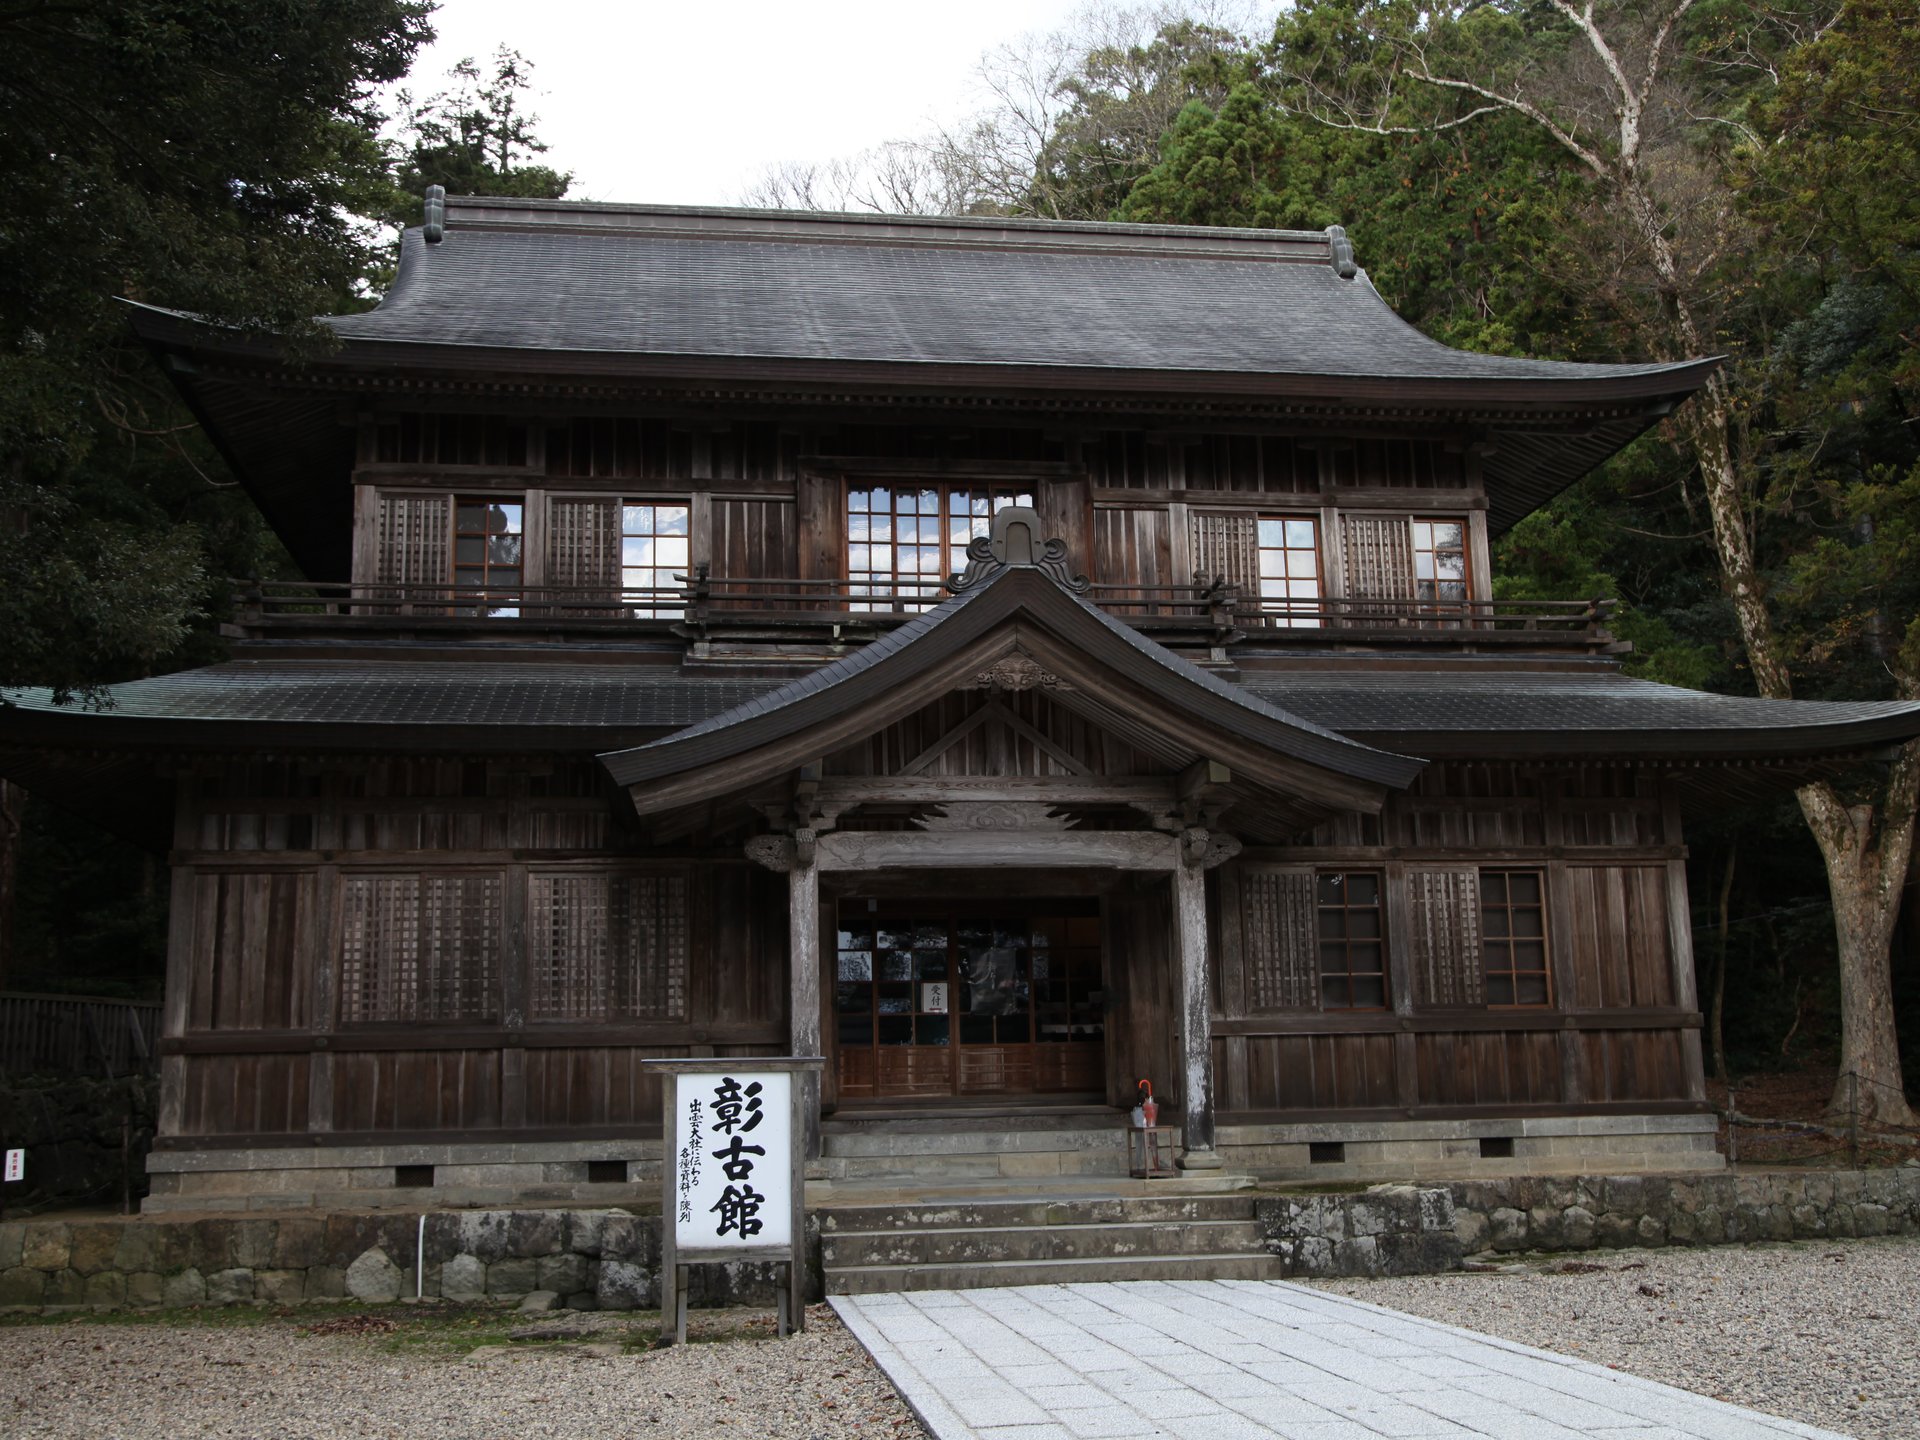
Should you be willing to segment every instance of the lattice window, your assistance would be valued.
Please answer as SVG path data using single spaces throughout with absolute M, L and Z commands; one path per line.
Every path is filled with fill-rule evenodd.
M 1323 873 L 1316 876 L 1321 1002 L 1324 1009 L 1382 1009 L 1387 1008 L 1386 953 L 1381 875 L 1375 871 Z
M 1259 1011 L 1314 1008 L 1318 1004 L 1315 882 L 1312 873 L 1248 868 L 1242 873 L 1243 948 L 1249 1008 Z
M 1191 556 L 1196 579 L 1203 584 L 1219 579 L 1240 586 L 1245 597 L 1250 599 L 1255 595 L 1258 572 L 1258 518 L 1252 514 L 1238 513 L 1221 514 L 1195 513 L 1191 519 Z
M 452 505 L 448 496 L 383 493 L 379 498 L 378 547 L 375 576 L 380 584 L 407 587 L 431 587 L 437 591 L 448 583 L 450 572 Z
M 847 569 L 853 610 L 924 610 L 939 602 L 939 587 L 946 577 L 967 567 L 966 551 L 972 537 L 989 533 L 993 514 L 1009 505 L 1032 506 L 1032 494 L 999 489 L 928 485 L 909 489 L 869 488 L 849 491 Z
M 1480 905 L 1485 977 L 1485 1003 L 1496 1006 L 1546 1006 L 1550 999 L 1544 918 L 1544 878 L 1539 871 L 1486 870 L 1480 873 Z
M 631 1020 L 669 1022 L 687 1019 L 688 925 L 687 885 L 684 876 L 595 872 L 532 875 L 530 893 L 530 1013 L 534 1019 L 585 1021 Z
M 1341 527 L 1345 566 L 1345 593 L 1349 609 L 1367 613 L 1364 605 L 1356 607 L 1352 602 L 1413 600 L 1414 596 L 1414 570 L 1411 526 L 1404 516 L 1343 515 Z
M 593 600 L 610 600 L 621 585 L 620 503 L 611 497 L 554 497 L 549 498 L 546 510 L 546 544 L 544 582 L 551 591 L 554 607 L 560 615 L 605 616 L 618 613 L 612 606 L 592 604 Z
M 1473 869 L 1409 871 L 1408 880 L 1411 957 L 1421 1002 L 1432 1006 L 1478 1006 L 1487 1003 L 1480 962 L 1480 874 Z
M 351 875 L 343 881 L 343 918 L 340 972 L 340 1015 L 343 1023 L 496 1020 L 498 1013 L 498 954 L 501 943 L 503 884 L 499 875 Z

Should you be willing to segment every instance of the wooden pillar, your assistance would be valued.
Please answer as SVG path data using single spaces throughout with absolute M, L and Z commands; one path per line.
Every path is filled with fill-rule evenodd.
M 1184 1153 L 1178 1162 L 1183 1169 L 1216 1169 L 1223 1163 L 1214 1148 L 1215 1126 L 1211 1058 L 1211 1009 L 1204 868 L 1182 853 L 1172 872 L 1178 977 L 1176 996 L 1182 1083 Z
M 795 857 L 788 872 L 790 889 L 789 923 L 790 1053 L 796 1057 L 817 1057 L 823 1054 L 821 1033 L 819 871 L 811 856 Z M 820 1074 L 816 1068 L 797 1073 L 795 1082 L 804 1088 L 803 1111 L 806 1159 L 815 1160 L 820 1154 Z

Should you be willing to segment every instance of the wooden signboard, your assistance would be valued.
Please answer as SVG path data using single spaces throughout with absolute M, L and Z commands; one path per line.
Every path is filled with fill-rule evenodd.
M 663 1126 L 662 1333 L 685 1343 L 689 1265 L 767 1260 L 787 1266 L 779 1301 L 779 1334 L 804 1328 L 804 1116 L 809 1074 L 824 1064 L 821 1058 L 747 1057 L 732 1062 L 724 1059 L 646 1061 L 646 1067 L 665 1073 Z

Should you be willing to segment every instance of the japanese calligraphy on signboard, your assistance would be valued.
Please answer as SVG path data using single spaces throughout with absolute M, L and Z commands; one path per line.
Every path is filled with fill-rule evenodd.
M 674 1074 L 674 1153 L 670 1158 L 674 1241 L 679 1251 L 788 1250 L 792 1242 L 792 1133 L 791 1074 L 745 1070 Z

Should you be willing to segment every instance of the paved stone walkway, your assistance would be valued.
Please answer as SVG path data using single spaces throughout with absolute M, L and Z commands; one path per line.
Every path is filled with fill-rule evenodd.
M 1378 1440 L 1387 1437 L 1480 1436 L 1506 1440 L 1775 1440 L 1785 1436 L 1836 1440 L 1836 1433 L 1760 1414 L 1602 1367 L 1292 1284 L 1244 1280 L 1094 1284 L 836 1297 L 831 1302 L 938 1440 L 1128 1440 L 1137 1436 L 1188 1440 Z

